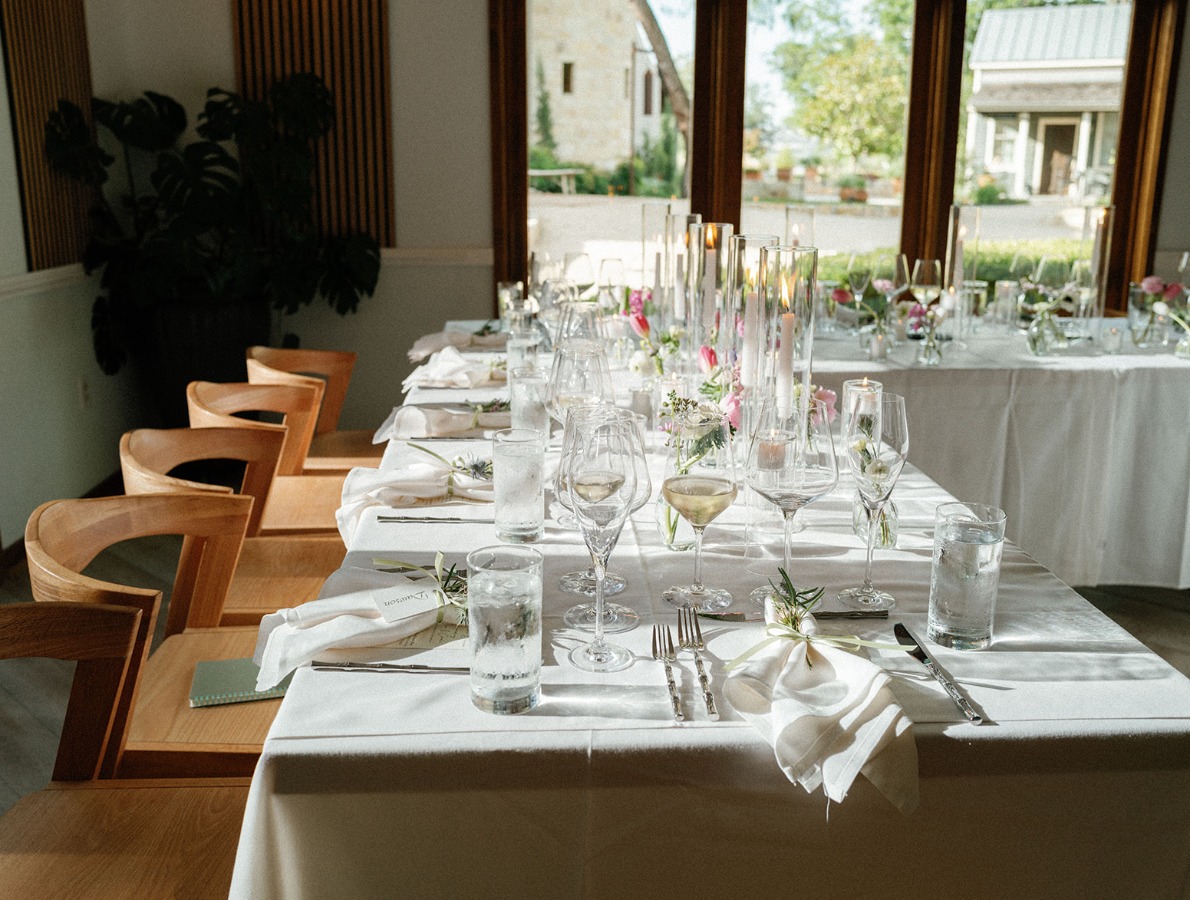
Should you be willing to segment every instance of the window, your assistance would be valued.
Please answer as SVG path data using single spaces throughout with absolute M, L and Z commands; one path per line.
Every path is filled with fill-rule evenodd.
M 562 93 L 569 94 L 573 93 L 573 84 L 574 62 L 564 62 L 562 65 Z

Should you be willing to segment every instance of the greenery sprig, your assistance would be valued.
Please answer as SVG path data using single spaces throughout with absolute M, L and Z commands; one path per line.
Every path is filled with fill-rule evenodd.
M 804 617 L 820 604 L 825 588 L 820 586 L 799 591 L 784 568 L 779 567 L 780 586 L 770 579 L 769 583 L 772 588 L 772 598 L 777 617 L 780 623 L 800 632 Z

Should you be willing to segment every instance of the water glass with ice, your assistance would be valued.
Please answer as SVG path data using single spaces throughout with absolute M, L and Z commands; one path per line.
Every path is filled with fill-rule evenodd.
M 537 541 L 542 537 L 544 526 L 544 449 L 545 439 L 542 432 L 536 430 L 511 428 L 496 432 L 493 438 L 493 476 L 495 500 L 495 525 L 497 537 L 502 541 L 513 543 L 525 543 Z
M 999 575 L 1005 531 L 1005 513 L 998 508 L 978 503 L 954 502 L 940 505 L 936 510 L 932 573 L 929 598 L 928 638 L 941 645 L 958 649 L 983 649 L 991 645 Z
M 511 425 L 513 429 L 525 429 L 539 432 L 544 436 L 548 436 L 550 431 L 550 420 L 545 403 L 548 382 L 545 371 L 534 367 L 523 366 L 509 369 L 508 376 L 510 403 Z
M 533 709 L 539 701 L 542 653 L 541 620 L 543 556 L 533 548 L 493 546 L 472 551 L 467 557 L 468 579 L 468 619 L 472 701 L 479 709 L 496 714 L 515 714 Z

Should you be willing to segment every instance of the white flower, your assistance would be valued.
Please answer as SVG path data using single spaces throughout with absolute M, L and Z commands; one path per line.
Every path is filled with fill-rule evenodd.
M 1168 304 L 1164 301 L 1159 300 L 1152 303 L 1152 312 L 1159 316 L 1165 316 L 1169 314 L 1170 309 Z
M 652 371 L 652 366 L 649 355 L 646 351 L 638 349 L 634 351 L 628 362 L 628 367 L 631 372 L 640 375 L 646 374 Z

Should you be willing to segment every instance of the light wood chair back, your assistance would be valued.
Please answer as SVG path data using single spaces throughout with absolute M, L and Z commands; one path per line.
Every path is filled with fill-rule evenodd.
M 286 385 L 238 383 L 220 383 L 195 381 L 187 386 L 187 396 L 190 424 L 193 428 L 227 427 L 279 432 L 285 436 L 277 472 L 281 475 L 302 475 L 317 417 L 318 394 L 313 386 L 301 384 Z M 235 414 L 247 412 L 270 412 L 284 417 L 281 424 L 256 421 Z
M 285 438 L 284 432 L 246 428 L 211 427 L 207 428 L 139 429 L 123 434 L 120 444 L 120 463 L 126 494 L 195 492 L 234 493 L 227 485 L 206 483 L 168 474 L 182 464 L 207 460 L 235 460 L 245 463 L 244 477 L 237 493 L 253 497 L 254 502 L 248 524 L 247 537 L 260 536 L 262 517 L 278 467 Z
M 246 357 L 249 382 L 265 384 L 318 384 L 322 389 L 318 418 L 314 434 L 328 433 L 337 430 L 338 424 L 357 357 L 354 352 L 294 348 L 290 349 L 254 346 L 247 348 Z
M 0 659 L 39 657 L 77 661 L 53 774 L 55 780 L 88 780 L 100 777 L 108 741 L 123 745 L 123 723 L 117 721 L 117 710 L 131 662 L 142 613 L 136 608 L 105 604 L 52 602 L 0 604 Z

